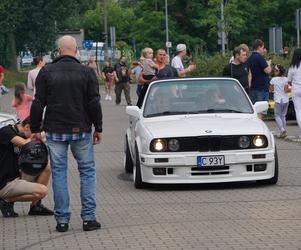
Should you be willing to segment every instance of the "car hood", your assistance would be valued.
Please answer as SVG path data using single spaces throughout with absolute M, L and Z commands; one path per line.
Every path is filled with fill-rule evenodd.
M 153 137 L 153 138 L 168 137 L 195 136 L 210 135 L 230 135 L 253 134 L 266 134 L 268 130 L 265 124 L 260 120 L 254 117 L 250 118 L 235 118 L 231 117 L 227 118 L 217 115 L 212 116 L 192 117 L 187 116 L 183 117 L 176 116 L 167 118 L 165 117 L 160 119 L 150 120 L 144 123 L 145 126 L 148 131 Z

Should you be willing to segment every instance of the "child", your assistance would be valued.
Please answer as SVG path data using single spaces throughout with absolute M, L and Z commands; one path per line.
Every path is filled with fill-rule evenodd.
M 142 55 L 145 59 L 144 60 L 142 72 L 143 73 L 143 77 L 145 80 L 149 80 L 153 79 L 158 69 L 158 67 L 153 60 L 153 50 L 150 48 L 144 48 L 142 51 Z
M 275 77 L 271 78 L 270 87 L 270 91 L 275 93 L 274 94 L 274 103 L 275 101 L 274 110 L 275 120 L 277 125 L 280 130 L 280 135 L 279 137 L 283 138 L 287 136 L 286 127 L 286 116 L 289 103 L 289 98 L 287 92 L 289 92 L 288 79 L 284 76 L 285 72 L 285 68 L 282 65 L 278 64 L 274 66 Z
M 105 100 L 107 100 L 111 101 L 112 99 L 111 95 L 113 82 L 113 72 L 114 70 L 112 66 L 110 61 L 106 61 L 105 60 L 104 65 L 105 66 L 102 71 L 102 76 L 104 80 L 105 78 L 105 83 L 106 95 Z
M 14 97 L 12 101 L 12 107 L 14 107 L 16 111 L 16 113 L 21 121 L 22 121 L 29 116 L 30 112 L 30 102 L 31 102 L 33 98 L 29 95 L 25 94 L 25 84 L 21 82 L 17 82 L 15 86 L 15 92 Z

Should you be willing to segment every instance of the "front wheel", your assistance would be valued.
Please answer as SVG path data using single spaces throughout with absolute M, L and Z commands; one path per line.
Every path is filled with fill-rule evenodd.
M 145 183 L 142 180 L 141 171 L 141 167 L 140 163 L 139 154 L 137 146 L 136 147 L 136 158 L 135 156 L 136 160 L 135 163 L 136 163 L 134 167 L 133 173 L 133 177 L 134 183 L 135 188 L 140 189 L 144 188 L 145 187 Z
M 133 164 L 134 166 L 130 151 L 128 143 L 127 136 L 125 138 L 125 147 L 124 160 L 124 164 L 125 172 L 128 173 L 133 173 Z
M 275 147 L 275 167 L 274 176 L 272 178 L 264 180 L 258 180 L 257 183 L 265 185 L 272 185 L 277 183 L 278 181 L 279 172 L 279 168 L 278 157 L 277 150 Z

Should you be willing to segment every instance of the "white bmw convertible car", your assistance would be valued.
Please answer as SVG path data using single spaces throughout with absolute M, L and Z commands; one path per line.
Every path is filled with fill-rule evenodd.
M 273 135 L 263 121 L 257 118 L 257 114 L 267 110 L 268 102 L 258 102 L 253 105 L 245 91 L 237 80 L 230 78 L 182 78 L 153 81 L 149 86 L 141 108 L 134 106 L 127 106 L 126 111 L 129 116 L 129 127 L 126 132 L 124 166 L 127 173 L 133 172 L 133 179 L 136 188 L 143 188 L 146 183 L 157 184 L 210 183 L 248 181 L 256 181 L 266 184 L 275 184 L 278 179 L 278 158 Z

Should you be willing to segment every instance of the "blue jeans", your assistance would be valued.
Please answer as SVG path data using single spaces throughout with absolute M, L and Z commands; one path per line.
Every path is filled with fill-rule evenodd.
M 96 200 L 96 173 L 95 168 L 94 153 L 91 134 L 87 134 L 83 139 L 72 141 L 59 141 L 47 140 L 47 143 L 49 151 L 52 173 L 52 185 L 55 205 L 54 208 L 54 213 L 57 223 L 68 223 L 70 219 L 71 214 L 69 210 L 69 196 L 67 178 L 67 170 L 68 148 L 69 144 L 72 153 L 77 162 L 80 175 L 80 195 L 82 207 L 81 212 L 81 216 L 82 220 L 95 220 Z

